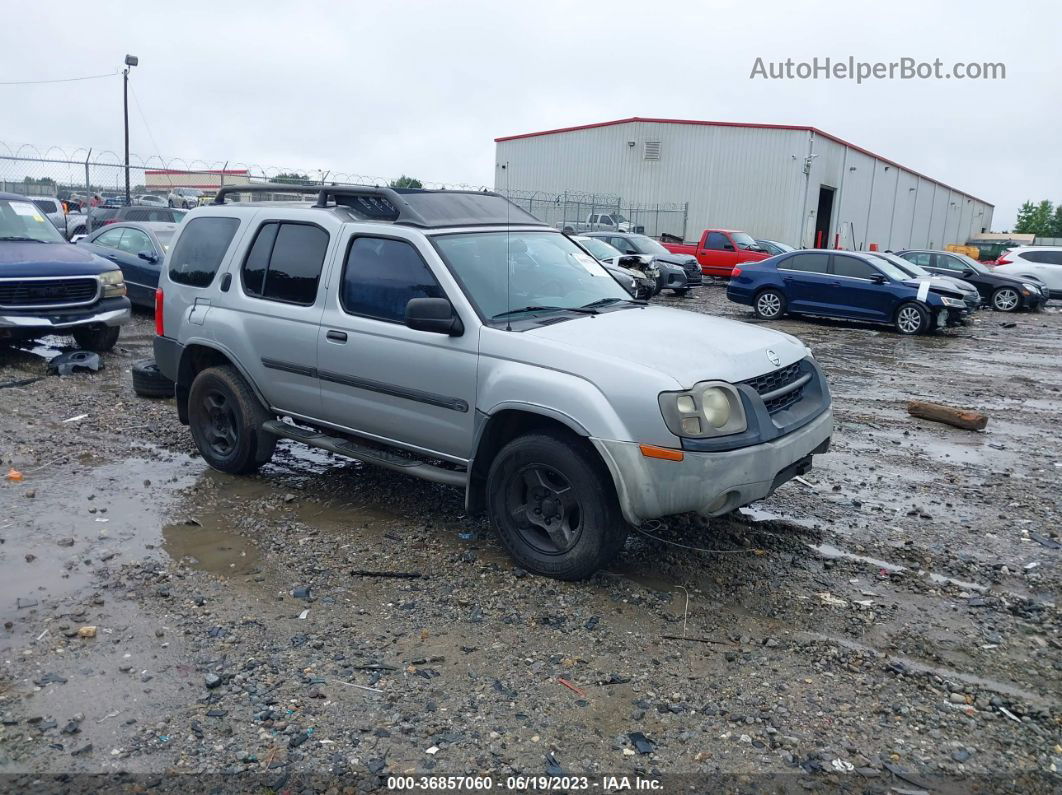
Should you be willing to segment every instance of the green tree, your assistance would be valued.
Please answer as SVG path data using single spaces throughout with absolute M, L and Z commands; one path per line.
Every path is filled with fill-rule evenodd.
M 24 184 L 47 185 L 54 185 L 56 184 L 55 180 L 49 177 L 34 178 L 27 176 L 23 180 Z
M 1051 222 L 1050 236 L 1056 238 L 1062 238 L 1062 202 L 1055 209 Z
M 281 172 L 274 176 L 271 181 L 279 183 L 292 184 L 308 184 L 312 182 L 308 175 L 295 172 Z
M 1037 236 L 1050 236 L 1054 227 L 1053 204 L 1048 200 L 1043 200 L 1036 204 L 1030 201 L 1025 201 L 1018 211 L 1014 232 L 1024 234 L 1033 234 Z
M 414 177 L 403 175 L 397 179 L 391 181 L 390 187 L 394 188 L 417 189 L 422 189 L 423 185 L 421 181 Z

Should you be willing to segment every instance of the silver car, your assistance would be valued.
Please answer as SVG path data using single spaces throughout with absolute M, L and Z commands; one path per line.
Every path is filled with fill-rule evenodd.
M 833 420 L 827 382 L 806 345 L 788 334 L 711 316 L 637 302 L 594 259 L 567 237 L 493 193 L 329 186 L 317 188 L 316 204 L 224 203 L 229 188 L 221 188 L 213 205 L 197 208 L 180 224 L 160 277 L 154 347 L 159 369 L 176 383 L 177 411 L 207 463 L 227 473 L 250 473 L 270 459 L 278 439 L 290 439 L 409 475 L 464 489 L 468 512 L 487 514 L 512 557 L 526 570 L 566 580 L 587 577 L 619 552 L 632 524 L 688 512 L 715 517 L 762 498 L 810 467 L 813 455 L 828 450 Z M 695 355 L 659 358 L 660 340 L 696 340 Z M 277 191 L 278 186 L 242 186 L 238 190 Z

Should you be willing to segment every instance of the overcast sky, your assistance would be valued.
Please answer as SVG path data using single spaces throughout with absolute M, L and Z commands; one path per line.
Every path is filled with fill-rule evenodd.
M 299 2 L 114 2 L 25 4 L 6 9 L 0 32 L 0 82 L 78 77 L 115 71 L 128 51 L 141 59 L 131 78 L 140 106 L 131 106 L 131 149 L 139 154 L 390 177 L 405 173 L 427 180 L 490 185 L 494 174 L 495 136 L 635 116 L 812 125 L 995 204 L 995 229 L 1010 228 L 1018 205 L 1026 198 L 1062 201 L 1062 41 L 1062 3 L 1017 1 L 917 2 L 599 2 Z M 6 143 L 122 151 L 121 77 L 70 83 L 0 87 L 0 141 Z M 867 61 L 900 59 L 1004 62 L 1005 81 L 750 81 L 753 61 L 851 56 Z

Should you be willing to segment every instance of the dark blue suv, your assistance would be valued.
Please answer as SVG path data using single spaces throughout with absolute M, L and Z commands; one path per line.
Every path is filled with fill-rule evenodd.
M 130 305 L 122 272 L 115 264 L 65 240 L 40 209 L 27 198 L 16 194 L 0 193 L 0 343 L 21 341 L 52 334 L 71 334 L 80 348 L 104 352 L 115 346 L 121 326 L 130 321 Z
M 731 301 L 752 306 L 756 315 L 764 319 L 775 319 L 787 313 L 839 318 L 892 325 L 901 334 L 916 334 L 959 322 L 969 312 L 961 294 L 941 281 L 932 279 L 915 280 L 890 262 L 873 254 L 824 250 L 799 250 L 756 262 L 743 264 L 735 269 L 726 294 Z

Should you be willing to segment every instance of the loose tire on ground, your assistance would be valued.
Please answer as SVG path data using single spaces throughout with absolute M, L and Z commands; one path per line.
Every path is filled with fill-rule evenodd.
M 272 457 L 276 444 L 276 437 L 261 430 L 262 423 L 273 418 L 261 403 L 243 378 L 234 367 L 227 365 L 208 368 L 198 373 L 191 385 L 188 405 L 190 430 L 199 451 L 208 464 L 218 470 L 234 474 L 251 473 Z
M 161 372 L 153 359 L 144 359 L 134 363 L 132 367 L 132 382 L 134 391 L 138 396 L 153 398 L 169 398 L 174 396 L 175 384 Z
M 80 348 L 95 352 L 105 352 L 111 350 L 117 342 L 120 332 L 120 326 L 109 326 L 95 329 L 91 328 L 77 329 L 72 332 L 75 341 Z
M 928 312 L 922 305 L 912 302 L 908 302 L 901 305 L 897 310 L 895 325 L 897 332 L 903 335 L 915 335 L 925 332 L 928 328 L 930 321 L 930 316 Z
M 531 572 L 562 580 L 582 580 L 607 564 L 622 549 L 629 529 L 620 512 L 612 481 L 604 467 L 582 441 L 559 432 L 544 432 L 519 437 L 508 443 L 497 455 L 491 465 L 487 481 L 488 513 L 502 543 L 520 566 Z
M 778 319 L 786 313 L 787 303 L 785 296 L 778 290 L 769 288 L 756 295 L 753 306 L 755 315 L 762 319 L 769 320 Z

